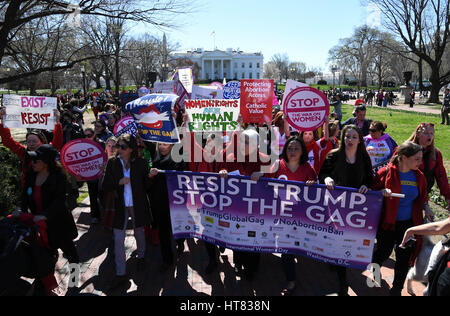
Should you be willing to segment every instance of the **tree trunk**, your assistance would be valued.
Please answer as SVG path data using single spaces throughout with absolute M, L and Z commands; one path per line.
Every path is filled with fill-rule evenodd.
M 425 89 L 423 85 L 423 60 L 424 59 L 420 58 L 418 63 L 419 81 L 419 91 L 424 91 Z
M 441 87 L 439 71 L 439 67 L 434 66 L 433 68 L 432 66 L 432 73 L 430 78 L 431 88 L 430 97 L 427 103 L 440 103 L 439 94 Z

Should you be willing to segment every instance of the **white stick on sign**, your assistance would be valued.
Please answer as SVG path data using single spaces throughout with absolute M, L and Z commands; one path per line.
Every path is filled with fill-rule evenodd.
M 405 198 L 405 195 L 403 194 L 392 193 L 391 196 L 391 197 L 400 198 Z

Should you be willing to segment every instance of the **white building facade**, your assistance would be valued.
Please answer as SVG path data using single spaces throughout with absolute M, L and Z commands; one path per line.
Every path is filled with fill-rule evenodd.
M 226 51 L 217 50 L 213 51 L 203 51 L 203 49 L 198 49 L 194 51 L 189 51 L 186 53 L 174 53 L 171 57 L 175 59 L 183 58 L 188 59 L 197 64 L 200 68 L 201 66 L 200 77 L 195 80 L 217 80 L 222 81 L 224 77 L 228 80 L 237 79 L 235 80 L 248 79 L 263 79 L 263 66 L 264 58 L 262 53 L 245 53 L 241 51 L 231 49 L 227 49 Z

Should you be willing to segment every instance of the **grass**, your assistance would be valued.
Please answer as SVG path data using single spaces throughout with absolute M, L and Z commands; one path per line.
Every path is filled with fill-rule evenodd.
M 379 121 L 387 123 L 388 127 L 386 132 L 394 138 L 399 145 L 408 139 L 412 134 L 420 123 L 426 122 L 435 124 L 435 145 L 442 153 L 447 170 L 448 172 L 450 169 L 450 147 L 448 141 L 450 137 L 450 127 L 445 125 L 440 125 L 441 119 L 439 115 L 419 113 L 397 110 L 387 109 L 383 109 L 376 107 L 369 107 L 367 111 L 366 117 L 374 121 Z M 343 105 L 342 109 L 344 119 L 351 117 L 354 106 L 350 105 Z
M 426 122 L 435 124 L 435 146 L 441 151 L 448 178 L 450 175 L 450 148 L 448 140 L 450 137 L 450 126 L 445 126 L 440 124 L 441 120 L 440 116 L 433 114 L 417 113 L 394 109 L 384 109 L 376 107 L 369 107 L 367 111 L 366 117 L 374 121 L 379 121 L 387 123 L 388 127 L 386 132 L 400 145 L 410 137 L 420 123 Z M 435 213 L 438 220 L 442 220 L 448 218 L 448 213 L 444 208 L 445 202 L 440 195 L 439 190 L 436 185 L 430 195 L 430 206 Z M 353 105 L 343 105 L 342 109 L 344 119 L 352 116 Z

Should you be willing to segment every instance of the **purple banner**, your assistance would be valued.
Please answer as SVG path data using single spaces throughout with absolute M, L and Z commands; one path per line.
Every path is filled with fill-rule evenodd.
M 324 262 L 341 266 L 365 270 L 371 261 L 383 198 L 380 192 L 370 191 L 367 195 L 359 194 L 355 189 L 339 188 L 330 191 L 323 185 L 307 186 L 303 183 L 270 179 L 262 179 L 256 182 L 247 177 L 233 176 L 223 179 L 216 174 L 181 172 L 166 172 L 169 196 L 173 234 L 175 239 L 184 238 L 196 238 L 233 250 L 264 253 L 282 253 L 306 256 Z

